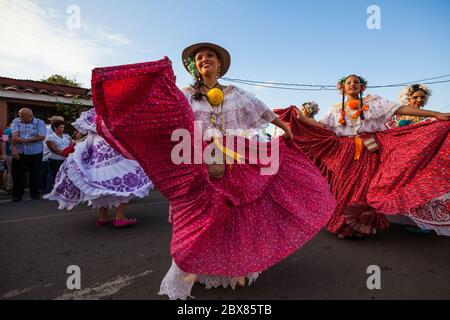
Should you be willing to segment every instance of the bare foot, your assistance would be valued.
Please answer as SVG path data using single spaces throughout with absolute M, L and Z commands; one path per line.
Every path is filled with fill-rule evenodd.
M 245 285 L 246 279 L 245 277 L 241 277 L 237 279 L 237 285 L 241 287 L 244 287 Z

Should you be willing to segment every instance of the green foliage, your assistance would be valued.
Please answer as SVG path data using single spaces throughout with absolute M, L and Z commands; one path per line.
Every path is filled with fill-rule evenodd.
M 79 117 L 82 112 L 86 111 L 90 108 L 88 107 L 83 105 L 76 99 L 74 99 L 72 103 L 73 104 L 65 104 L 58 102 L 56 106 L 57 108 L 58 115 L 59 115 L 63 116 L 66 124 L 66 133 L 73 134 L 71 133 L 75 130 L 74 129 L 70 124 L 75 121 Z
M 80 88 L 82 87 L 82 84 L 78 82 L 77 82 L 76 78 L 71 79 L 65 76 L 64 76 L 56 74 L 41 80 L 43 82 L 54 84 L 58 84 L 63 85 Z

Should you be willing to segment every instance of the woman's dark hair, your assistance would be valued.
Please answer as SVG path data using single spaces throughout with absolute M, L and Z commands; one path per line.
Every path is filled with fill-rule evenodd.
M 60 126 L 65 124 L 64 121 L 58 120 L 54 121 L 53 120 L 51 127 L 53 130 L 54 131 Z
M 411 95 L 419 91 L 421 91 L 426 95 L 428 95 L 428 93 L 422 88 L 420 84 L 413 84 L 411 87 L 411 91 L 410 93 Z
M 201 101 L 203 97 L 203 93 L 202 93 L 201 89 L 203 85 L 203 81 L 200 75 L 199 74 L 199 78 L 197 78 L 193 86 L 191 87 L 193 87 L 195 91 L 193 97 L 194 100 L 197 101 Z

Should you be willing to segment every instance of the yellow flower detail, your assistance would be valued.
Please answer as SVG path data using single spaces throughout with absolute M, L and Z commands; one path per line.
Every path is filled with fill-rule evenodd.
M 224 100 L 224 94 L 222 90 L 217 88 L 212 88 L 207 94 L 207 98 L 209 103 L 213 106 L 219 106 Z

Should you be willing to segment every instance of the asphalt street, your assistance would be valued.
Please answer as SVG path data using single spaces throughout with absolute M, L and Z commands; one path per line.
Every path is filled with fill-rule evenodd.
M 148 198 L 133 202 L 128 206 L 127 215 L 138 219 L 138 224 L 132 228 L 119 230 L 110 226 L 98 228 L 95 224 L 97 212 L 85 207 L 79 207 L 71 211 L 58 211 L 56 202 L 25 200 L 19 203 L 12 203 L 4 193 L 0 199 L 0 299 L 167 299 L 157 294 L 160 284 L 171 263 L 170 250 L 171 229 L 167 221 L 168 203 L 158 192 L 153 191 Z M 192 294 L 198 299 L 258 300 L 295 299 L 450 299 L 450 239 L 432 234 L 424 234 L 409 232 L 394 224 L 391 228 L 365 240 L 340 240 L 325 231 L 321 232 L 300 250 L 263 273 L 257 281 L 249 287 L 233 289 L 223 288 L 208 290 L 196 284 Z M 80 266 L 81 275 L 81 290 L 68 290 L 66 283 L 68 277 L 67 268 L 72 265 Z M 369 276 L 367 269 L 371 264 L 381 268 L 381 290 L 369 290 L 366 283 Z

